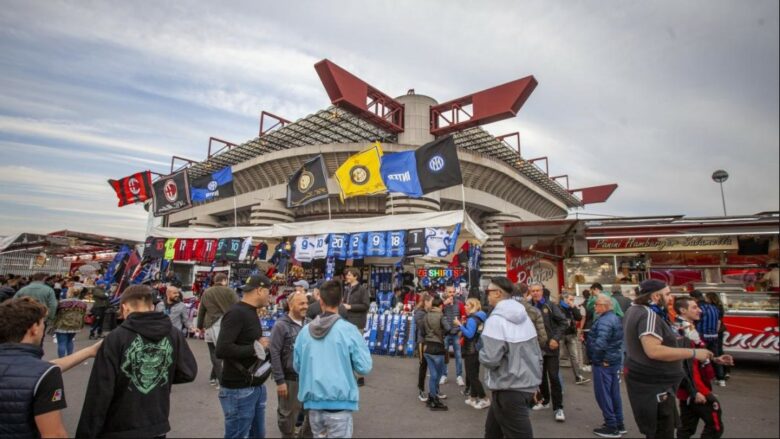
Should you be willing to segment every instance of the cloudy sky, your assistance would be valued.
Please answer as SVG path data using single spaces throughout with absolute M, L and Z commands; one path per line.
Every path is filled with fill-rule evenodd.
M 327 57 L 393 97 L 410 88 L 443 101 L 532 74 L 540 83 L 516 118 L 486 126 L 494 135 L 520 131 L 524 157 L 549 156 L 551 175 L 569 174 L 572 187 L 617 182 L 621 186 L 607 203 L 594 205 L 580 212 L 628 216 L 658 214 L 721 215 L 719 187 L 709 177 L 719 167 L 731 173 L 725 188 L 729 214 L 746 214 L 778 209 L 779 187 L 778 3 L 774 1 L 601 2 L 301 1 L 291 6 L 286 2 L 83 2 L 10 0 L 0 8 L 0 233 L 48 232 L 65 228 L 142 239 L 146 214 L 140 206 L 116 207 L 116 197 L 106 181 L 146 169 L 162 172 L 169 168 L 171 155 L 205 159 L 209 135 L 240 143 L 256 136 L 261 109 L 295 120 L 328 106 L 329 102 L 312 64 Z

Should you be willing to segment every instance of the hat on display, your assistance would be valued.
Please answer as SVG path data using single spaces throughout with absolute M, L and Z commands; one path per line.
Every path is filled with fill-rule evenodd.
M 251 276 L 247 279 L 246 284 L 241 287 L 242 291 L 246 292 L 251 291 L 258 288 L 270 288 L 271 284 L 270 279 L 266 276 L 262 274 L 256 274 Z
M 654 293 L 664 289 L 668 286 L 665 282 L 655 279 L 650 279 L 644 281 L 640 283 L 639 288 L 639 295 L 644 295 Z
M 309 288 L 309 283 L 305 280 L 299 280 L 293 283 L 293 285 L 297 287 L 301 287 L 305 290 L 308 290 Z

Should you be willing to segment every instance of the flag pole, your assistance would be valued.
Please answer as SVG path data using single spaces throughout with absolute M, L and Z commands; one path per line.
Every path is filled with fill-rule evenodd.
M 394 215 L 394 203 L 393 194 L 394 193 L 390 192 L 391 211 L 391 215 Z
M 237 208 L 236 199 L 234 195 L 233 199 L 234 215 L 234 228 L 237 228 Z
M 331 214 L 331 203 L 329 195 L 327 199 L 328 203 L 328 212 L 329 220 L 331 220 L 332 219 Z
M 462 208 L 465 215 L 466 210 L 465 195 L 465 184 L 461 184 L 462 194 Z

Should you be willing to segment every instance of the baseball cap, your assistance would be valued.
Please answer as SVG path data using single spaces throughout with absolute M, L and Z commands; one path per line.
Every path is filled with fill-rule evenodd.
M 246 282 L 240 289 L 245 292 L 253 290 L 259 288 L 270 288 L 271 284 L 270 279 L 266 276 L 262 274 L 257 274 L 249 277 Z
M 309 288 L 309 283 L 305 280 L 299 280 L 293 283 L 293 285 L 297 287 L 302 287 L 306 290 L 310 289 Z
M 650 294 L 661 290 L 667 287 L 667 285 L 665 282 L 655 279 L 649 279 L 640 283 L 639 288 L 639 295 Z

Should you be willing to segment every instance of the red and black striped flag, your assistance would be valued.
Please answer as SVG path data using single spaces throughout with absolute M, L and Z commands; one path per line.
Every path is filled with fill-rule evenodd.
M 145 201 L 153 197 L 151 171 L 146 171 L 137 173 L 119 180 L 107 180 L 114 190 L 119 200 L 117 205 L 120 207 L 130 204 Z

